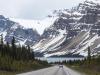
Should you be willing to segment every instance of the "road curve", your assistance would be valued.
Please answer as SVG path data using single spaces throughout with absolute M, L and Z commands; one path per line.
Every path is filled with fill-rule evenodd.
M 59 68 L 59 66 L 55 66 L 51 67 L 43 69 L 30 72 L 19 74 L 16 75 L 84 75 L 71 69 L 65 66 L 62 67 L 64 68 Z

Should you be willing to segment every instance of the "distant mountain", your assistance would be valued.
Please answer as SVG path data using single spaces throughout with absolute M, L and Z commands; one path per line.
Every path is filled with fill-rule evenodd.
M 6 42 L 12 43 L 11 42 L 11 41 L 13 37 L 13 35 L 16 39 L 16 44 L 27 45 L 33 45 L 40 40 L 40 36 L 37 31 L 32 29 L 33 28 L 27 28 L 27 29 L 20 25 L 20 24 L 10 20 L 7 18 L 6 18 L 2 15 L 0 15 L 0 34 L 3 34 L 4 40 Z
M 89 45 L 91 49 L 91 54 L 94 55 L 99 54 L 100 52 L 99 47 L 100 49 L 100 1 L 96 0 L 87 0 L 82 3 L 81 2 L 78 6 L 71 8 L 73 9 L 56 10 L 53 13 L 53 15 L 59 17 L 54 21 L 53 25 L 45 29 L 43 35 L 40 37 L 42 37 L 41 41 L 33 46 L 33 49 L 38 52 L 44 53 L 44 56 L 48 57 L 49 56 L 60 55 L 73 54 L 77 54 L 87 56 L 87 49 Z M 51 17 L 53 16 L 51 15 L 50 15 Z
M 98 0 L 87 0 L 82 3 L 79 3 L 79 5 L 75 7 L 72 7 L 72 9 L 54 10 L 54 12 L 46 17 L 46 19 L 42 20 L 28 20 L 10 19 L 3 17 L 5 16 L 0 15 L 0 34 L 3 34 L 4 38 L 4 42 L 5 41 L 11 42 L 12 37 L 14 36 L 16 39 L 16 44 L 26 45 L 30 44 L 32 49 L 37 53 L 34 53 L 38 56 L 46 56 L 44 57 L 53 56 L 65 56 L 71 54 L 72 56 L 76 55 L 80 55 L 87 56 L 88 45 L 89 47 L 90 45 L 91 53 L 92 55 L 96 55 L 100 54 L 100 1 Z
M 42 35 L 44 31 L 44 29 L 52 25 L 56 19 L 58 17 L 53 17 L 47 16 L 46 18 L 39 20 L 30 20 L 24 19 L 26 20 L 22 19 L 10 18 L 10 20 L 11 20 L 18 23 L 25 28 L 30 28 L 37 31 L 40 35 Z

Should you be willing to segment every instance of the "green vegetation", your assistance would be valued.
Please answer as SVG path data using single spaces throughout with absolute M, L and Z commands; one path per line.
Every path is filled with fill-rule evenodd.
M 12 39 L 11 44 L 8 43 L 8 41 L 5 45 L 3 41 L 3 37 L 1 34 L 0 47 L 0 75 L 15 75 L 13 74 L 24 72 L 38 69 L 43 68 L 49 66 L 49 65 L 46 61 L 42 61 L 34 59 L 34 53 L 28 44 L 28 46 L 20 46 L 22 45 L 17 46 L 15 43 L 16 41 L 14 37 Z
M 7 71 L 0 71 L 0 75 L 16 75 L 16 73 Z
M 85 74 L 88 75 L 100 75 L 100 56 L 91 56 L 91 51 L 89 46 L 88 49 L 88 57 L 86 59 L 82 60 L 78 60 L 65 62 L 63 63 L 65 64 L 71 68 L 72 68 L 81 72 L 87 73 Z

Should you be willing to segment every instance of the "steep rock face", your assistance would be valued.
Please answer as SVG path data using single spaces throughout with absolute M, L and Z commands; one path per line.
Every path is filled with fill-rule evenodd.
M 40 36 L 37 32 L 36 30 L 30 29 L 26 29 L 17 23 L 10 20 L 1 15 L 0 16 L 0 34 L 3 34 L 4 37 L 4 41 L 9 42 L 9 44 L 14 36 L 16 40 L 16 43 L 19 43 L 23 45 L 23 44 L 28 45 L 33 45 L 37 42 L 39 41 L 40 37 Z
M 36 44 L 38 45 L 36 48 L 36 45 L 32 48 L 37 51 L 41 50 L 39 51 L 41 52 L 42 50 L 45 56 L 60 55 L 66 54 L 70 53 L 83 55 L 86 56 L 87 54 L 87 49 L 89 45 L 91 47 L 91 51 L 93 55 L 98 54 L 99 52 L 98 48 L 99 48 L 100 41 L 96 41 L 99 39 L 100 39 L 99 34 L 100 36 L 100 4 L 98 2 L 89 0 L 89 1 L 87 0 L 82 3 L 81 3 L 76 7 L 71 8 L 73 9 L 67 10 L 69 9 L 60 10 L 56 10 L 52 13 L 58 16 L 58 17 L 52 26 L 51 26 L 45 30 L 42 36 L 43 42 L 44 40 L 43 44 L 41 41 L 41 45 L 45 44 L 44 43 L 44 42 L 48 43 L 46 42 L 50 43 L 51 41 L 50 42 L 49 40 L 54 39 L 62 35 L 64 39 L 61 42 L 60 40 L 63 38 L 61 38 L 55 42 L 56 47 L 53 47 L 54 43 L 51 43 L 52 44 L 48 46 L 48 47 L 44 49 L 45 48 L 41 48 L 39 44 Z M 47 40 L 49 41 L 45 41 L 46 40 L 49 39 Z M 59 40 L 60 42 L 60 44 L 59 44 Z M 59 45 L 57 45 L 58 42 Z M 64 33 L 62 32 L 65 31 Z

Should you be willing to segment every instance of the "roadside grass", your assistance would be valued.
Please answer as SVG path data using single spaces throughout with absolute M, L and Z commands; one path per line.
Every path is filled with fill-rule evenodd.
M 82 61 L 78 60 L 74 61 L 70 61 L 64 64 L 67 66 L 70 68 L 71 68 L 78 71 L 82 73 L 85 73 L 85 75 L 100 75 L 100 56 L 96 57 L 97 56 L 90 57 L 90 56 L 89 54 L 88 59 L 80 60 Z
M 16 75 L 16 74 L 24 73 L 24 72 L 30 72 L 31 71 L 39 70 L 39 69 L 46 68 L 47 66 L 46 67 L 42 65 L 39 66 L 35 66 L 35 68 L 28 69 L 23 71 L 16 71 L 16 72 L 13 72 L 13 71 L 4 71 L 2 70 L 0 71 L 0 75 Z M 48 67 L 49 67 L 49 66 Z
M 35 60 L 37 61 L 31 62 L 25 62 L 21 64 L 18 63 L 13 65 L 12 63 L 12 68 L 16 69 L 14 70 L 8 71 L 4 70 L 0 70 L 0 75 L 14 75 L 26 72 L 28 72 L 41 69 L 44 68 L 50 67 L 51 65 L 41 61 Z
M 0 75 L 16 75 L 16 73 L 12 72 L 4 71 L 0 71 Z
M 68 65 L 66 66 L 72 69 L 81 73 L 85 75 L 100 75 L 100 72 L 94 69 L 94 67 L 92 68 L 79 66 L 70 66 Z

